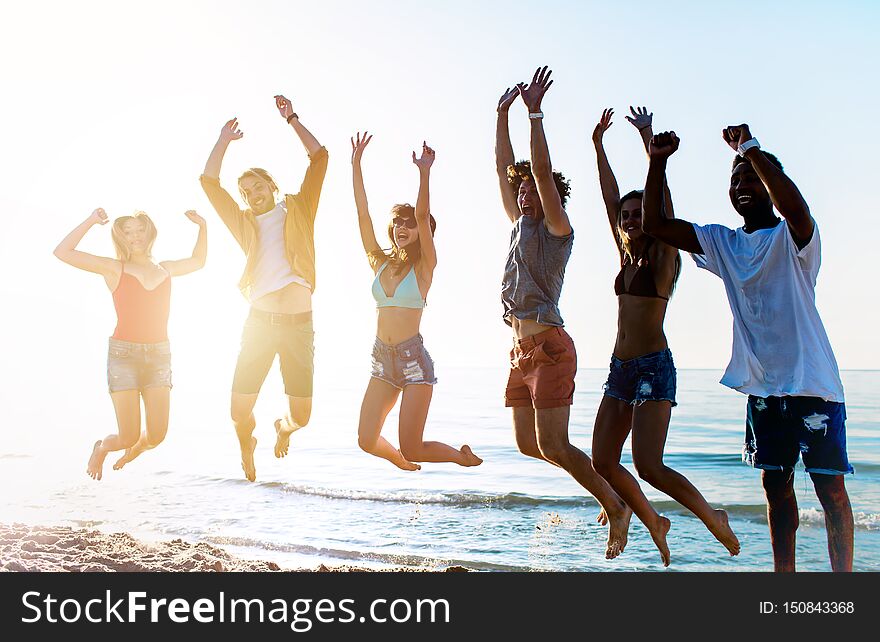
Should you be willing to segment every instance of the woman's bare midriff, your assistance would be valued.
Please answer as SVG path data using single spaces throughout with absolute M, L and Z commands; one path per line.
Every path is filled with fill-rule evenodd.
M 613 355 L 624 361 L 637 357 L 666 349 L 667 341 L 662 328 L 668 301 L 659 298 L 634 296 L 627 294 L 618 296 L 619 307 L 618 316 L 618 331 Z
M 513 331 L 516 338 L 519 339 L 538 334 L 556 327 L 539 323 L 536 321 L 529 319 L 519 319 L 515 317 L 511 317 Z
M 274 313 L 295 314 L 312 310 L 311 299 L 311 289 L 296 283 L 292 283 L 281 289 L 270 293 L 252 302 L 251 307 L 258 310 Z
M 377 308 L 377 338 L 389 345 L 395 345 L 419 334 L 422 309 L 391 307 Z

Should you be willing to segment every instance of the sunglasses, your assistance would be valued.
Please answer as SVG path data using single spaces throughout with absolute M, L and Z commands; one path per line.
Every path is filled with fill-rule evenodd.
M 417 226 L 417 221 L 413 218 L 407 218 L 396 216 L 392 218 L 392 227 L 405 227 L 409 229 L 415 229 Z

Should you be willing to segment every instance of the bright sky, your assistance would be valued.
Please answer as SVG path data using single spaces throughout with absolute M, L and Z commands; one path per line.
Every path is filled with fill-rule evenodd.
M 546 63 L 556 79 L 544 101 L 545 125 L 554 165 L 572 180 L 568 211 L 577 234 L 560 306 L 584 367 L 606 367 L 616 331 L 616 256 L 601 201 L 590 133 L 605 105 L 618 112 L 605 144 L 623 192 L 643 185 L 647 165 L 638 134 L 623 118 L 628 105 L 647 105 L 655 116 L 655 130 L 675 129 L 683 141 L 669 168 L 677 216 L 700 223 L 741 224 L 726 197 L 731 153 L 719 137 L 723 125 L 747 122 L 764 148 L 777 154 L 808 200 L 822 233 L 823 265 L 817 290 L 818 304 L 841 368 L 880 368 L 874 239 L 879 237 L 876 141 L 880 8 L 873 2 L 622 3 L 529 1 L 420 3 L 399 1 L 105 2 L 83 1 L 18 3 L 6 8 L 0 31 L 4 103 L 0 207 L 13 227 L 0 237 L 8 348 L 3 378 L 22 376 L 9 371 L 9 354 L 25 363 L 34 350 L 71 362 L 59 367 L 72 377 L 80 355 L 101 353 L 114 324 L 111 298 L 99 277 L 74 270 L 51 256 L 57 242 L 99 205 L 113 217 L 145 209 L 158 225 L 157 260 L 188 255 L 197 231 L 182 213 L 194 207 L 209 221 L 209 265 L 201 272 L 175 281 L 170 333 L 176 351 L 195 364 L 222 361 L 223 380 L 229 379 L 247 306 L 235 287 L 245 258 L 208 203 L 197 181 L 223 122 L 236 115 L 245 134 L 228 152 L 221 177 L 229 189 L 242 168 L 267 167 L 284 191 L 297 191 L 307 160 L 302 146 L 274 108 L 273 94 L 288 95 L 302 121 L 329 150 L 331 157 L 317 221 L 317 291 L 314 299 L 318 368 L 363 380 L 375 325 L 370 272 L 360 246 L 351 186 L 349 135 L 368 128 L 375 136 L 363 159 L 368 196 L 381 239 L 391 204 L 416 200 L 417 174 L 409 155 L 425 138 L 438 152 L 431 183 L 439 262 L 422 329 L 437 364 L 505 365 L 511 335 L 502 322 L 499 289 L 510 233 L 495 184 L 493 149 L 495 106 L 501 92 Z M 730 353 L 731 319 L 721 282 L 684 257 L 684 270 L 668 314 L 666 331 L 679 367 L 724 368 Z M 511 111 L 511 131 L 518 158 L 528 155 L 526 110 L 518 102 Z M 80 248 L 112 256 L 109 227 L 92 230 Z

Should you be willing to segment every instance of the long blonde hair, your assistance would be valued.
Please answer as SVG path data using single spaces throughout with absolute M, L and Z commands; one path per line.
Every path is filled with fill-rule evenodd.
M 146 251 L 147 257 L 151 256 L 151 250 L 157 235 L 157 231 L 153 222 L 145 212 L 141 211 L 137 211 L 133 216 L 124 216 L 116 218 L 113 223 L 111 233 L 118 260 L 125 262 L 129 260 L 131 256 L 131 250 L 125 238 L 124 231 L 124 227 L 126 223 L 132 221 L 141 222 L 144 226 L 148 241 L 147 242 Z

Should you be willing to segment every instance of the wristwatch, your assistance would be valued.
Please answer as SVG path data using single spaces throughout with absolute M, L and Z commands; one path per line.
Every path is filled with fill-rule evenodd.
M 752 148 L 756 148 L 760 149 L 760 145 L 757 139 L 753 137 L 745 142 L 738 146 L 737 152 L 740 157 L 745 156 L 745 152 Z

